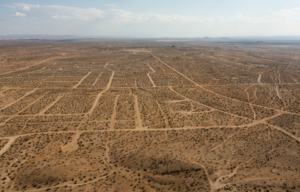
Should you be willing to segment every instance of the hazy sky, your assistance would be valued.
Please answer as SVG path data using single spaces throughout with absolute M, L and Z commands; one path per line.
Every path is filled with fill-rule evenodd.
M 0 0 L 0 35 L 15 34 L 39 34 L 62 35 L 106 36 L 150 37 L 183 37 L 224 36 L 267 36 L 290 35 L 300 35 L 300 0 L 186 0 L 115 0 L 113 1 L 103 0 L 6 0 Z

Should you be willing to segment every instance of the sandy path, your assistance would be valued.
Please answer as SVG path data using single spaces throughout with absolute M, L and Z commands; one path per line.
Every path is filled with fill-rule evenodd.
M 187 111 L 189 112 L 185 111 L 176 111 L 172 110 L 169 112 L 176 114 L 180 114 L 184 116 L 188 116 L 194 114 L 203 114 L 208 113 L 214 111 L 214 110 L 205 111 L 199 112 Z
M 20 136 L 12 136 L 14 137 L 10 137 L 9 140 L 5 145 L 0 151 L 0 156 L 6 152 L 8 150 L 15 140 L 15 139 L 19 137 Z
M 162 107 L 161 106 L 157 100 L 156 101 L 156 102 L 163 116 L 165 123 L 166 128 L 169 128 L 170 126 L 167 118 L 163 111 Z
M 103 157 L 103 162 L 104 160 L 105 164 L 109 165 L 110 164 L 110 160 L 109 153 L 110 149 L 109 144 L 117 141 L 124 137 L 128 136 L 131 132 L 132 134 L 132 130 L 128 130 L 128 133 L 127 133 L 123 135 L 117 139 L 109 141 L 106 142 L 105 147 L 106 149 L 105 153 Z
M 165 65 L 179 74 L 185 78 L 189 81 L 191 82 L 197 86 L 203 87 L 201 86 L 189 78 L 187 77 L 183 74 L 178 71 L 167 64 L 161 60 L 157 57 L 155 56 L 151 53 L 150 53 L 152 56 Z
M 262 74 L 259 74 L 257 82 L 261 84 L 262 84 L 261 81 Z
M 26 69 L 30 67 L 39 65 L 45 62 L 59 58 L 63 58 L 61 56 L 60 57 L 56 57 L 47 59 L 39 62 L 35 64 L 31 65 L 21 68 L 20 68 L 16 70 L 7 72 L 0 74 L 0 76 L 3 75 L 8 74 L 22 70 Z
M 158 63 L 158 67 L 164 72 L 165 75 L 165 69 L 163 69 Z
M 248 91 L 247 93 L 248 88 L 252 87 L 250 86 L 248 87 L 244 90 L 246 92 L 248 100 L 249 105 L 253 113 L 253 118 L 255 121 L 256 117 L 256 113 L 254 109 L 253 108 L 251 100 L 250 102 L 250 97 Z
M 111 86 L 111 85 L 115 72 L 114 70 L 110 78 L 108 83 L 107 88 L 108 90 Z
M 297 84 L 299 84 L 298 80 L 294 77 L 292 77 L 293 81 Z
M 46 159 L 52 155 L 60 151 L 52 151 L 51 153 L 45 156 L 42 156 L 36 157 L 32 160 L 21 167 L 21 169 L 19 169 L 11 183 L 11 185 L 9 189 L 9 191 L 14 191 L 12 190 L 18 178 L 23 172 L 25 170 L 30 166 L 35 163 L 40 161 L 44 159 Z
M 62 151 L 65 152 L 69 152 L 76 151 L 78 148 L 78 140 L 80 136 L 82 133 L 78 132 L 79 133 L 76 133 L 73 137 L 71 142 L 66 145 L 62 147 Z
M 148 129 L 133 129 L 135 130 L 121 129 L 117 131 L 121 131 L 127 132 L 140 131 L 160 131 L 179 130 L 183 130 L 202 129 L 223 128 L 241 128 L 250 127 L 254 125 L 261 124 L 266 124 L 280 131 L 296 140 L 300 142 L 300 138 L 297 137 L 291 134 L 279 127 L 265 123 L 269 120 L 277 117 L 281 115 L 282 115 L 282 113 L 278 113 L 274 115 L 260 120 L 256 120 L 248 124 L 246 124 L 238 126 L 201 126 L 193 127 L 173 128 L 168 128 Z M 74 133 L 79 134 L 89 132 L 104 132 L 115 131 L 113 130 L 88 130 L 84 131 L 66 131 L 48 132 L 32 133 L 14 136 L 10 136 L 1 138 L 0 139 L 9 139 L 9 141 L 1 151 L 2 154 L 9 148 L 16 138 L 27 136 L 45 134 L 53 134 L 70 133 Z M 227 138 L 227 139 L 217 146 L 213 148 L 215 148 L 225 143 L 229 138 Z M 189 159 L 192 163 L 192 159 L 194 156 Z M 197 154 L 200 155 L 202 154 Z
M 147 75 L 153 86 L 153 87 L 157 87 L 156 86 L 150 75 L 150 73 L 147 73 Z
M 10 116 L 9 118 L 4 121 L 5 122 L 0 123 L 0 126 L 6 124 L 7 122 L 15 117 L 16 117 L 21 113 L 23 112 L 37 102 L 41 99 L 46 95 L 47 95 L 47 93 L 43 95 L 36 100 L 32 102 L 24 108 L 15 114 Z
M 169 104 L 176 103 L 180 103 L 184 101 L 189 101 L 190 103 L 190 100 L 186 98 L 182 99 L 184 100 L 172 100 L 164 101 L 164 102 Z M 169 88 L 170 88 L 170 87 L 169 86 Z
M 150 129 L 152 128 L 146 129 L 118 129 L 118 131 L 122 131 L 126 132 L 131 131 L 167 131 L 174 130 L 172 131 L 180 130 L 184 130 L 203 129 L 224 128 L 239 128 L 250 127 L 259 124 L 266 124 L 264 120 L 265 119 L 262 120 L 257 120 L 253 122 L 246 124 L 240 125 L 226 126 L 222 125 L 218 126 L 198 126 L 194 127 L 190 126 L 174 128 L 160 128 Z M 80 133 L 99 132 L 106 132 L 115 131 L 113 130 L 108 129 L 106 130 L 94 130 L 74 131 L 58 131 L 52 132 L 54 131 L 48 132 L 30 133 L 26 134 L 22 134 L 15 136 L 9 136 L 0 138 L 2 140 L 6 139 L 10 139 L 13 137 L 21 137 L 34 135 L 47 134 L 52 134 L 71 133 Z M 281 115 L 282 114 L 276 114 L 276 115 L 266 118 L 266 119 L 270 119 L 275 118 Z M 269 124 L 268 124 L 268 125 L 272 126 Z
M 49 189 L 60 187 L 71 186 L 69 187 L 83 186 L 87 184 L 93 183 L 105 178 L 109 176 L 115 172 L 121 169 L 123 166 L 119 167 L 112 170 L 110 172 L 103 175 L 90 181 L 84 183 L 70 184 L 64 184 L 58 185 L 51 187 L 39 188 L 41 189 L 25 190 L 28 191 L 33 191 L 31 192 L 38 191 L 46 191 L 44 190 L 51 188 Z M 114 167 L 108 164 L 110 164 L 110 160 L 109 153 L 110 149 L 109 144 L 115 142 L 123 137 L 124 137 L 130 134 L 132 131 L 127 130 L 128 133 L 115 140 L 108 141 L 105 146 L 106 150 L 104 155 L 103 158 L 104 163 L 111 167 Z M 82 132 L 77 132 L 75 136 L 73 138 L 71 144 L 72 142 L 72 145 L 68 145 L 68 144 L 64 147 L 68 147 L 72 151 L 74 151 L 74 149 L 69 147 L 73 146 L 76 147 L 77 146 L 78 147 L 77 141 L 79 138 Z M 28 166 L 34 162 L 30 162 L 32 163 L 27 164 Z M 19 172 L 18 176 L 20 174 Z M 13 187 L 12 185 L 11 188 Z
M 13 78 L 21 76 L 26 74 L 37 73 L 40 71 L 44 70 L 46 67 L 41 68 L 43 69 L 39 69 L 25 73 L 20 74 L 16 75 L 13 75 L 8 77 L 4 77 L 5 79 L 8 78 Z
M 22 133 L 23 131 L 24 129 L 25 131 L 25 127 L 26 128 L 29 121 L 35 117 L 34 115 L 33 117 L 32 117 L 27 120 L 22 128 L 18 133 L 18 135 Z
M 206 175 L 211 187 L 211 192 L 214 192 L 216 188 L 215 186 L 215 182 L 213 182 L 207 169 L 204 165 L 193 160 L 193 158 L 198 157 L 202 155 L 206 154 L 212 151 L 213 151 L 223 145 L 229 140 L 236 135 L 240 133 L 244 132 L 248 130 L 248 128 L 247 128 L 242 131 L 236 132 L 236 133 L 229 136 L 222 142 L 211 149 L 209 151 L 192 156 L 188 158 L 188 161 L 194 164 L 196 164 L 202 167 L 204 170 L 206 174 Z
M 112 82 L 112 80 L 114 76 L 114 72 L 115 74 L 114 70 L 111 76 L 107 86 L 106 89 L 105 89 L 99 93 L 97 95 L 93 104 L 91 108 L 87 114 L 91 115 L 98 104 L 99 100 L 103 93 L 107 91 L 110 87 Z
M 281 77 L 280 70 L 279 72 L 280 66 L 277 70 L 277 75 L 278 73 L 277 77 L 278 83 L 281 84 Z
M 97 82 L 100 77 L 103 73 L 104 72 L 101 72 L 98 77 L 97 77 L 95 81 L 92 85 L 94 86 Z
M 109 70 L 113 72 L 114 72 L 114 70 L 107 68 L 107 66 L 109 63 L 109 62 L 105 64 L 104 68 Z
M 83 77 L 77 84 L 73 86 L 73 89 L 77 88 L 84 80 L 84 79 L 88 77 L 92 72 L 88 72 L 88 74 Z
M 136 115 L 136 129 L 146 129 L 146 128 L 142 126 L 142 122 L 139 109 L 138 103 L 138 99 L 137 95 L 133 95 L 134 97 L 134 107 Z
M 282 98 L 280 94 L 279 87 L 278 83 L 277 85 L 276 83 L 276 93 L 278 97 L 283 103 L 285 105 L 280 109 L 282 110 L 286 107 L 286 103 L 285 102 Z
M 257 155 L 255 155 L 249 159 L 237 165 L 234 169 L 232 173 L 227 174 L 220 177 L 215 181 L 213 186 L 214 190 L 214 191 L 223 187 L 227 185 L 228 185 L 228 183 L 224 184 L 220 183 L 222 179 L 226 178 L 230 178 L 236 175 L 238 171 L 242 166 L 251 161 L 261 156 L 265 155 L 269 153 L 271 153 L 277 150 L 288 147 L 289 146 L 293 143 L 292 142 L 287 145 L 279 147 L 276 148 L 268 151 L 264 153 Z M 241 181 L 236 181 L 239 182 Z
M 151 52 L 153 52 L 149 50 L 139 49 L 133 50 L 135 49 L 127 49 L 123 51 L 133 52 L 136 52 L 137 53 L 141 52 L 146 53 Z
M 239 83 L 241 84 L 236 84 L 236 86 L 252 86 L 250 85 L 255 86 L 253 85 L 257 86 L 272 85 L 276 84 L 274 83 Z M 218 85 L 212 84 L 203 84 L 200 86 L 207 87 L 221 87 L 232 86 L 232 84 L 222 84 Z M 281 83 L 281 85 L 299 85 L 300 83 Z M 240 102 L 242 102 L 241 100 Z
M 258 90 L 256 86 L 253 93 L 254 99 L 252 102 L 253 103 L 257 101 L 258 101 L 259 98 L 257 96 L 257 90 Z
M 86 114 L 87 113 L 70 113 L 66 114 L 43 114 L 43 116 L 68 116 L 73 115 L 77 116 L 76 115 L 78 116 Z M 30 117 L 36 115 L 40 115 L 38 114 L 23 114 L 25 115 L 21 114 L 23 115 L 18 115 L 18 117 Z M 0 117 L 10 117 L 14 115 L 12 115 L 3 115 Z
M 81 126 L 89 120 L 89 118 L 88 113 L 87 115 L 85 112 L 84 117 L 80 122 L 76 129 L 77 132 Z
M 204 171 L 211 187 L 211 192 L 214 192 L 213 186 L 214 184 L 210 176 L 208 171 L 205 166 L 197 162 L 192 160 L 193 157 L 189 157 L 188 159 L 190 163 L 191 162 L 193 164 L 199 165 Z
M 105 153 L 103 157 L 103 161 L 106 162 L 104 163 L 108 165 L 110 163 L 109 150 L 110 152 L 109 144 L 113 142 L 115 142 L 115 140 L 111 141 L 110 141 L 106 143 L 105 148 L 106 148 Z
M 214 108 L 211 107 L 198 102 L 194 100 L 188 98 L 175 91 L 173 88 L 169 87 L 171 91 L 172 91 L 178 95 L 184 98 L 185 98 L 185 100 L 196 103 L 200 105 L 204 106 L 213 110 L 228 114 L 232 116 L 234 116 L 240 118 L 251 120 L 253 119 L 249 119 L 249 118 L 237 115 L 224 111 Z
M 12 105 L 24 98 L 29 95 L 36 91 L 38 89 L 34 89 L 28 92 L 23 96 L 11 103 L 0 109 L 0 111 L 5 109 L 6 108 L 7 108 Z
M 247 131 L 249 127 L 259 124 L 266 124 L 276 129 L 281 131 L 287 135 L 288 135 L 296 140 L 300 142 L 300 138 L 298 138 L 295 136 L 287 132 L 279 127 L 272 125 L 267 123 L 268 120 L 275 118 L 283 114 L 281 113 L 279 113 L 272 116 L 268 117 L 267 117 L 263 119 L 254 121 L 251 123 L 239 126 L 232 126 L 232 128 L 235 127 L 248 127 L 242 131 L 240 132 L 242 132 Z M 210 151 L 193 156 L 190 158 L 193 158 L 197 156 L 200 156 L 214 150 L 219 147 L 225 143 L 232 137 L 239 133 L 241 133 L 239 132 L 230 136 L 225 140 L 221 143 L 216 146 L 210 150 Z
M 274 85 L 274 83 L 266 83 L 262 84 L 256 83 L 247 83 L 243 84 L 239 84 L 235 86 L 263 86 L 268 85 L 266 86 Z M 221 85 L 203 84 L 202 85 L 202 86 L 207 87 L 222 87 L 231 86 L 233 85 L 227 84 Z M 34 88 L 26 88 L 14 87 L 10 87 L 0 92 L 4 92 L 10 89 L 19 90 L 31 90 Z M 300 85 L 300 83 L 281 83 L 281 85 Z M 114 89 L 122 89 L 135 88 L 134 86 L 132 87 L 128 86 L 130 87 L 114 87 Z M 176 87 L 181 87 L 179 86 L 175 85 L 169 86 L 171 85 L 165 86 L 160 86 L 156 85 L 156 87 Z M 36 88 L 36 90 L 47 90 L 50 88 Z M 72 89 L 72 87 L 70 88 L 58 88 L 61 90 L 68 90 Z M 255 104 L 257 106 L 269 109 L 274 109 L 268 107 L 262 106 Z M 77 89 L 81 89 L 85 90 L 88 88 L 82 88 L 78 87 Z M 237 101 L 247 103 L 247 102 L 237 100 Z M 286 111 L 287 113 L 289 112 L 287 111 Z M 56 82 L 58 81 L 53 81 Z M 76 82 L 78 81 L 73 81 Z M 70 82 L 69 80 L 68 82 Z M 276 110 L 278 110 L 277 108 Z
M 282 101 L 282 102 L 284 106 L 280 109 L 282 110 L 286 107 L 286 103 L 285 102 L 282 98 L 280 94 L 279 88 L 279 84 L 281 84 L 279 69 L 278 67 L 277 72 L 274 66 L 273 70 L 274 68 L 274 79 L 275 79 L 274 81 L 272 77 L 272 79 L 275 84 L 276 93 L 278 98 Z
M 59 101 L 63 96 L 64 95 L 61 95 L 59 96 L 52 102 L 41 110 L 38 114 L 39 115 L 44 115 L 44 113 Z
M 291 180 L 286 178 L 276 177 L 261 177 L 259 178 L 255 178 L 247 179 L 239 181 L 229 183 L 226 185 L 230 185 L 234 184 L 247 182 L 251 181 L 255 181 L 268 180 L 279 180 L 292 181 L 300 183 L 300 180 Z
M 155 71 L 156 72 L 149 64 L 150 63 L 147 64 L 154 74 Z
M 150 77 L 150 73 L 155 73 L 155 71 L 149 64 L 148 62 L 147 64 L 149 68 L 150 68 L 152 72 L 148 73 L 147 74 L 147 75 L 153 86 L 153 87 L 157 87 L 156 86 L 151 76 Z
M 25 128 L 26 128 L 29 121 L 37 116 L 42 115 L 44 115 L 44 111 L 45 112 L 55 104 L 62 96 L 58 96 L 58 97 L 55 101 L 51 103 L 39 112 L 39 113 L 32 116 L 26 121 L 23 127 L 19 132 L 20 135 Z M 29 108 L 31 106 L 30 104 Z M 45 96 L 47 93 L 44 95 Z M 20 116 L 19 114 L 18 116 Z
M 218 96 L 221 97 L 234 101 L 246 104 L 249 104 L 246 102 L 242 101 L 225 96 L 219 94 L 212 91 L 208 89 L 207 89 L 201 85 L 200 85 L 194 81 L 178 71 L 167 64 L 159 59 L 159 58 L 155 56 L 151 53 L 150 53 L 151 55 L 165 65 L 179 74 L 191 82 L 195 85 L 199 87 L 208 92 Z M 255 106 L 261 107 L 267 109 L 275 110 L 276 111 L 283 112 L 289 114 L 299 115 L 299 114 L 286 111 L 276 109 L 272 108 L 259 105 L 253 104 Z
M 278 113 L 274 115 L 260 120 L 254 120 L 254 121 L 247 124 L 240 125 L 236 126 L 226 126 L 222 125 L 218 126 L 197 126 L 195 127 L 189 126 L 177 128 L 160 128 L 150 129 L 152 128 L 139 130 L 135 129 L 119 129 L 117 130 L 124 131 L 134 131 L 132 130 L 139 131 L 151 131 L 170 130 L 181 130 L 198 129 L 202 129 L 221 128 L 235 128 L 248 127 L 260 124 L 266 124 L 271 126 L 275 126 L 274 125 L 268 124 L 267 121 L 275 118 L 283 114 L 284 113 Z M 31 133 L 20 135 L 17 136 L 19 137 L 28 136 L 38 134 L 44 134 L 63 133 L 74 133 L 81 132 L 79 133 L 90 132 L 101 132 L 112 131 L 110 130 L 87 130 L 83 131 L 65 131 L 49 132 Z M 9 137 L 4 137 L 0 138 L 1 139 L 9 139 L 12 137 L 16 137 L 14 136 L 7 136 Z M 101 122 L 109 122 L 109 120 L 107 121 L 98 121 Z M 96 121 L 94 122 L 99 122 L 97 121 Z
M 267 124 L 270 126 L 282 132 L 291 137 L 299 142 L 300 142 L 300 138 L 299 138 L 288 132 L 280 127 L 270 124 Z
M 118 100 L 120 95 L 117 95 L 115 98 L 113 110 L 113 113 L 111 117 L 111 123 L 110 130 L 114 130 L 115 125 L 115 121 L 117 112 L 117 106 Z
M 46 92 L 44 95 L 43 95 L 39 98 L 31 103 L 27 106 L 17 113 L 11 116 L 2 123 L 0 123 L 0 126 L 3 125 L 11 119 L 15 117 L 27 109 L 35 103 L 37 102 L 47 94 Z M 56 69 L 51 76 L 49 76 L 41 81 L 37 87 L 31 91 L 25 94 L 25 95 L 14 102 L 5 107 L 4 109 L 12 105 L 18 101 L 18 100 L 22 99 L 28 95 L 35 92 L 41 84 L 49 78 L 53 76 L 54 76 L 54 75 L 57 71 Z M 26 124 L 28 121 L 27 119 L 27 121 Z M 0 110 L 2 110 L 1 108 Z

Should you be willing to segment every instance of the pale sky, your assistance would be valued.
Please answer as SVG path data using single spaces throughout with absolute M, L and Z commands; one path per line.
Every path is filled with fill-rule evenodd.
M 211 36 L 271 36 L 300 35 L 300 0 L 191 0 L 115 0 L 113 1 L 103 0 L 0 0 L 0 35 L 21 34 L 75 35 L 88 36 L 111 36 L 134 37 L 196 37 Z

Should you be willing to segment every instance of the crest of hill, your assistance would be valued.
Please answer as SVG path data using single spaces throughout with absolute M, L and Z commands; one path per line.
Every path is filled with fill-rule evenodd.
M 262 41 L 258 41 L 254 44 L 261 45 L 265 45 L 269 43 Z

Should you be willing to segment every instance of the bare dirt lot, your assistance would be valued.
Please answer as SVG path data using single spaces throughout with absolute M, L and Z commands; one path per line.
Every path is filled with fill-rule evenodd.
M 292 45 L 261 45 L 221 44 L 194 42 L 177 42 L 176 47 L 171 47 L 174 43 L 151 41 L 110 41 L 106 40 L 84 41 L 19 41 L 0 41 L 0 191 L 61 191 L 65 192 L 78 191 L 134 191 L 138 192 L 205 191 L 211 192 L 226 191 L 300 191 L 300 61 L 298 57 L 300 53 L 300 47 Z

